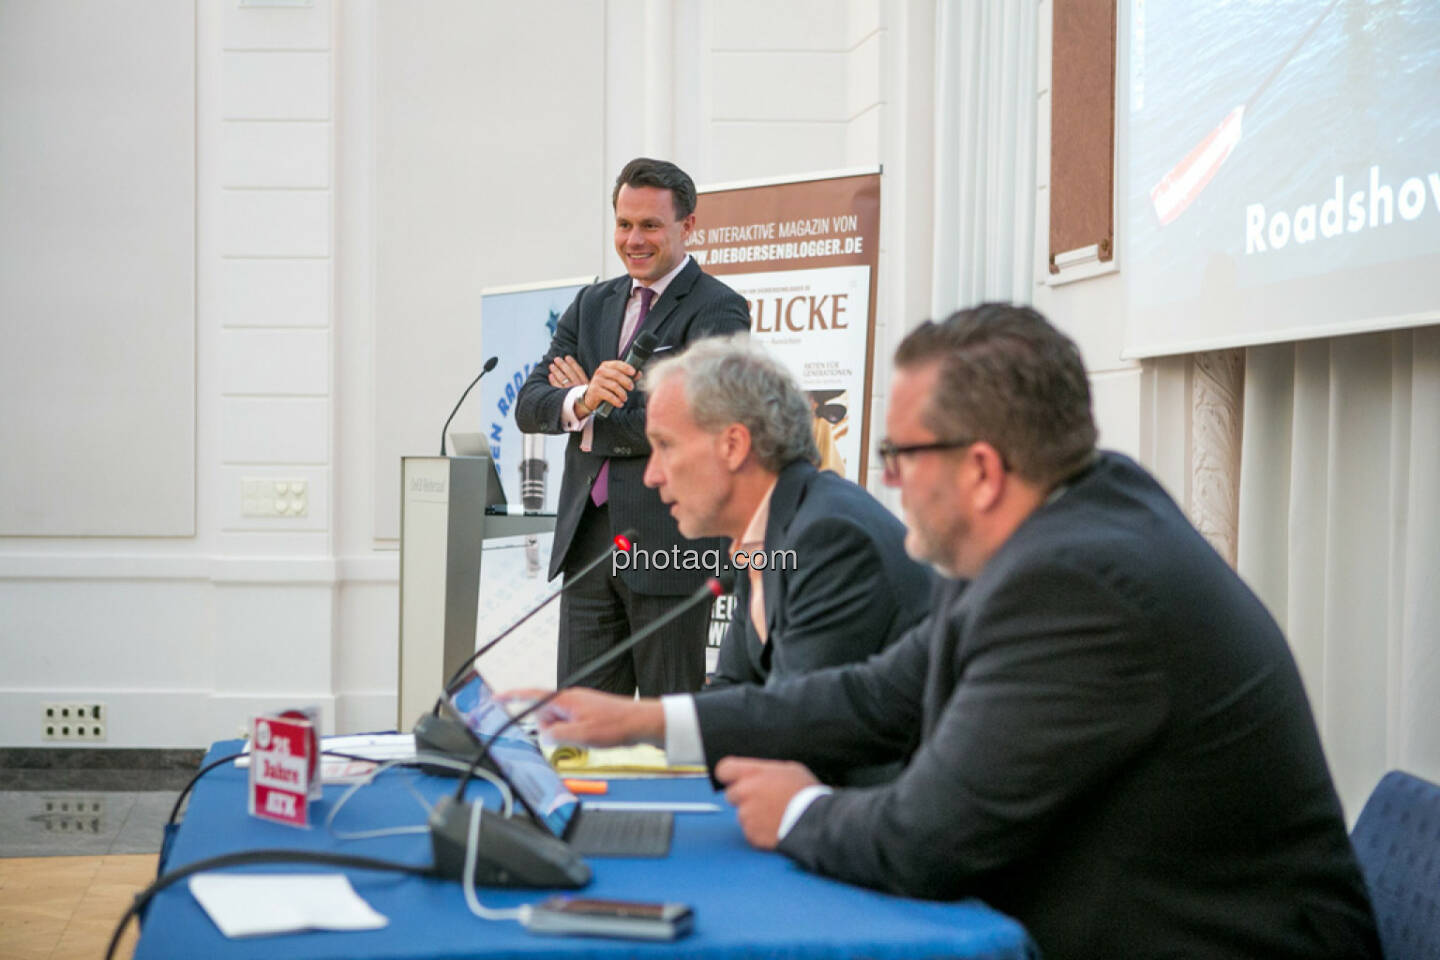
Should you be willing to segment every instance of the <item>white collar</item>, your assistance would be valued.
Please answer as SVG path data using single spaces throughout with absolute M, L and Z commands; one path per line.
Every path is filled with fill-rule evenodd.
M 629 295 L 633 296 L 634 292 L 638 287 L 647 286 L 653 291 L 654 297 L 652 304 L 662 296 L 666 288 L 689 262 L 691 258 L 688 252 L 677 265 L 669 272 L 651 284 L 644 284 L 632 277 Z

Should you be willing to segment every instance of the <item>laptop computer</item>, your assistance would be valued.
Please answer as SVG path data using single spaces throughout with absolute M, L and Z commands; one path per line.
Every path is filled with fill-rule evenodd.
M 496 736 L 508 724 L 510 717 L 483 679 L 473 667 L 445 700 L 446 706 L 464 722 L 478 745 L 487 743 L 491 767 L 510 787 L 518 804 L 544 829 L 573 846 L 583 856 L 662 857 L 668 854 L 673 833 L 673 813 L 664 811 L 587 810 L 564 785 L 561 778 L 545 758 L 533 736 L 516 725 Z

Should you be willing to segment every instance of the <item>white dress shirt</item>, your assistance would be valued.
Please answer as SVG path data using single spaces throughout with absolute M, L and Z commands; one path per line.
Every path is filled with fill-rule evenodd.
M 705 760 L 697 713 L 691 695 L 665 695 L 661 700 L 665 721 L 665 748 L 668 763 L 680 765 L 703 765 Z M 768 522 L 771 499 L 779 478 L 765 492 L 740 541 L 732 542 L 732 553 L 743 548 L 753 553 L 756 548 L 765 549 L 764 534 Z M 830 787 L 817 784 L 806 788 L 795 795 L 787 805 L 779 827 L 778 838 L 782 840 L 815 798 L 834 792 Z M 767 641 L 767 624 L 765 619 L 762 576 L 752 567 L 747 570 L 750 581 L 750 608 L 747 612 L 762 643 Z
M 668 763 L 675 765 L 703 765 L 705 761 L 703 746 L 693 696 L 686 694 L 678 694 L 660 697 L 665 720 L 664 746 Z M 819 783 L 800 790 L 788 803 L 779 826 L 777 839 L 782 841 L 815 799 L 833 792 L 831 787 Z
M 778 476 L 770 485 L 761 499 L 740 541 L 733 541 L 731 546 L 732 558 L 738 551 L 745 550 L 752 558 L 755 553 L 765 551 L 764 535 L 768 523 L 770 503 L 775 488 L 778 484 Z M 748 615 L 762 645 L 768 640 L 768 625 L 765 614 L 762 572 L 753 563 L 746 566 L 750 590 Z

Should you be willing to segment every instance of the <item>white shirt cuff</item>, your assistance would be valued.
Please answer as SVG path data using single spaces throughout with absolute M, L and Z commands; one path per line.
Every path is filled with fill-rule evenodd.
M 665 720 L 664 748 L 668 765 L 703 765 L 705 760 L 697 713 L 692 696 L 685 694 L 664 696 L 660 698 Z
M 833 793 L 833 789 L 828 786 L 817 784 L 805 788 L 792 797 L 787 805 L 778 829 L 777 842 L 784 839 L 812 803 L 820 797 Z
M 575 412 L 575 405 L 582 398 L 588 386 L 583 384 L 571 388 L 567 393 L 562 403 L 562 425 L 566 431 L 577 432 L 583 429 L 593 416 L 593 413 L 580 421 Z

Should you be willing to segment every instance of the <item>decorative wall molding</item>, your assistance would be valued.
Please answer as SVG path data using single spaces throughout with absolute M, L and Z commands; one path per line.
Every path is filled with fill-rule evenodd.
M 1244 350 L 1234 349 L 1193 354 L 1193 377 L 1191 383 L 1192 484 L 1189 508 L 1192 522 L 1231 566 L 1235 566 L 1239 516 L 1238 506 L 1243 405 Z
M 345 557 L 234 557 L 197 555 L 48 554 L 0 553 L 0 582 L 44 580 L 73 581 L 205 581 L 229 585 L 239 584 L 330 585 L 350 583 L 398 583 L 398 554 L 360 555 Z

